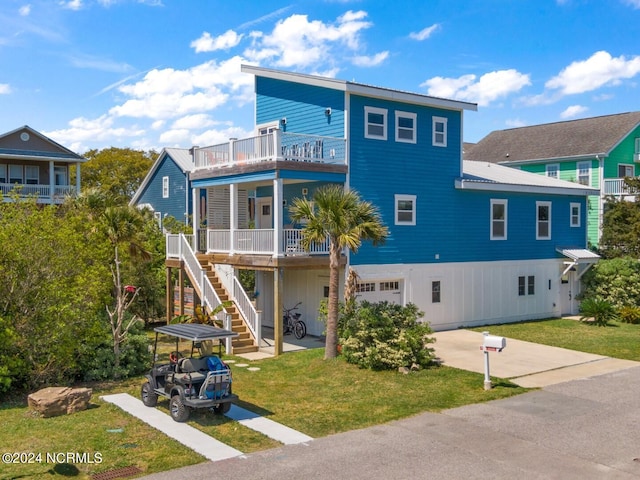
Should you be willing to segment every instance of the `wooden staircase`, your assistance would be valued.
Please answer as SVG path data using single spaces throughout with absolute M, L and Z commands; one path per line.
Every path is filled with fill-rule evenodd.
M 232 331 L 239 335 L 232 339 L 232 350 L 231 354 L 240 354 L 253 352 L 257 352 L 259 349 L 256 343 L 236 305 L 234 303 L 224 308 L 231 316 Z M 217 276 L 214 266 L 204 257 L 199 255 L 197 256 L 201 266 L 204 270 L 221 302 L 225 302 L 230 300 L 230 296 L 225 288 Z

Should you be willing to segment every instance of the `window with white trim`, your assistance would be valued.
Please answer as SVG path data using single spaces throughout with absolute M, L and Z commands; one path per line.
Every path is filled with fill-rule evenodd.
M 39 183 L 39 167 L 36 165 L 26 165 L 25 168 L 25 184 L 36 185 Z
M 639 160 L 640 158 L 636 158 L 639 156 L 640 156 L 640 137 L 636 138 L 635 139 L 635 153 L 636 157 L 635 160 Z
M 23 169 L 22 165 L 9 165 L 9 183 L 16 184 L 14 183 L 22 184 L 23 182 Z
M 518 276 L 518 295 L 520 296 L 531 295 L 535 295 L 535 276 Z
M 570 226 L 573 227 L 580 227 L 581 223 L 580 219 L 581 217 L 580 213 L 581 211 L 581 204 L 579 203 L 570 203 Z
M 619 164 L 618 167 L 618 178 L 631 177 L 635 176 L 634 175 L 634 167 L 633 165 L 625 164 Z
M 443 117 L 433 117 L 432 122 L 432 142 L 433 146 L 447 147 L 447 125 L 448 119 Z
M 509 202 L 505 199 L 490 199 L 491 219 L 491 223 L 490 240 L 507 240 L 507 204 Z
M 387 111 L 388 110 L 374 107 L 365 107 L 365 138 L 373 139 L 386 140 L 387 138 Z
M 536 240 L 547 240 L 551 239 L 551 202 L 546 202 L 540 201 L 536 203 Z
M 162 176 L 162 198 L 169 198 L 169 178 L 168 176 L 164 176 L 163 178 Z
M 397 142 L 412 143 L 416 144 L 417 132 L 417 114 L 407 112 L 397 111 L 395 112 L 396 126 L 396 134 L 395 139 Z
M 559 179 L 559 164 L 547 164 L 545 168 L 546 172 L 546 176 L 552 178 Z
M 584 162 L 578 162 L 577 167 L 577 173 L 578 183 L 583 185 L 590 186 L 591 182 L 591 161 L 586 161 Z
M 7 166 L 4 164 L 0 164 L 0 183 L 7 183 Z
M 379 289 L 380 287 L 380 291 L 395 291 L 399 290 L 399 281 L 389 281 L 385 282 L 380 282 Z
M 416 225 L 416 195 L 407 195 L 395 194 L 395 225 Z
M 159 228 L 162 229 L 162 216 L 161 212 L 154 212 L 154 217 L 157 223 Z
M 376 290 L 375 286 L 376 286 L 375 282 L 358 282 L 356 286 L 356 291 L 357 293 L 368 292 L 375 292 Z
M 432 281 L 432 303 L 440 303 L 441 301 L 441 282 L 439 281 Z

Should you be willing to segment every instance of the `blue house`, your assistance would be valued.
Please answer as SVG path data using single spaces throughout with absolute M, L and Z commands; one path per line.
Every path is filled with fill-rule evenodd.
M 234 344 L 234 351 L 241 352 L 252 340 L 260 342 L 261 326 L 272 326 L 284 308 L 302 302 L 303 317 L 311 334 L 321 334 L 325 326 L 317 320 L 318 306 L 328 291 L 328 243 L 315 245 L 308 253 L 299 248 L 302 226 L 291 222 L 287 207 L 296 196 L 312 198 L 315 190 L 328 183 L 343 185 L 378 207 L 391 235 L 383 246 L 364 245 L 357 253 L 343 256 L 344 269 L 352 268 L 359 275 L 358 292 L 359 299 L 417 304 L 435 330 L 547 317 L 576 312 L 580 276 L 598 257 L 586 250 L 586 198 L 599 192 L 580 184 L 544 177 L 486 162 L 463 162 L 463 113 L 478 108 L 473 104 L 316 76 L 245 66 L 241 70 L 256 77 L 255 136 L 194 150 L 195 168 L 190 174 L 194 199 L 206 191 L 207 251 L 189 260 L 188 238 L 169 237 L 167 268 L 193 263 L 188 276 L 195 280 L 202 265 L 216 295 L 235 300 L 231 321 L 247 326 L 246 344 Z M 239 269 L 255 269 L 258 298 L 256 309 L 248 301 L 234 279 Z M 247 196 L 255 196 L 255 225 L 247 226 L 243 205 Z M 206 297 L 207 287 L 196 287 Z
M 164 148 L 160 153 L 138 189 L 130 201 L 130 205 L 149 208 L 153 211 L 161 229 L 164 217 L 171 216 L 181 222 L 189 225 L 193 206 L 190 182 L 188 175 L 194 168 L 193 158 L 189 149 Z

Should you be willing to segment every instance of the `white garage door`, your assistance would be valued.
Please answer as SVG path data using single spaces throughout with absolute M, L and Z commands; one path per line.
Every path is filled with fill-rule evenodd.
M 365 281 L 363 280 L 358 283 L 356 298 L 361 301 L 376 302 L 387 301 L 391 303 L 403 304 L 403 299 L 402 290 L 403 282 L 399 280 L 371 281 Z

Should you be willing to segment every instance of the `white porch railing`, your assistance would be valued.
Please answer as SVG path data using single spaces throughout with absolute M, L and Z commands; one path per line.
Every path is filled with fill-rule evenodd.
M 283 235 L 284 247 L 283 249 L 286 254 L 301 254 L 320 255 L 329 254 L 330 250 L 329 245 L 329 237 L 326 238 L 324 242 L 320 243 L 314 242 L 310 245 L 309 251 L 304 250 L 302 246 L 303 231 L 300 229 L 283 229 Z
M 70 195 L 75 195 L 77 192 L 76 187 L 71 185 L 58 185 L 51 187 L 52 185 L 36 184 L 0 183 L 0 191 L 4 196 L 8 196 L 12 193 L 16 193 L 21 197 L 32 197 L 52 199 L 51 193 L 53 190 L 53 197 L 64 197 Z
M 346 143 L 343 138 L 308 135 L 284 132 L 276 130 L 271 133 L 264 135 L 237 140 L 233 140 L 227 143 L 194 149 L 194 160 L 196 169 L 278 160 L 327 163 L 332 164 L 345 164 L 346 158 Z
M 251 254 L 274 254 L 274 229 L 240 229 L 234 231 L 233 252 Z M 328 237 L 323 243 L 313 243 L 309 251 L 305 251 L 302 247 L 302 229 L 283 229 L 281 252 L 286 255 L 297 254 L 322 255 L 329 254 L 329 241 Z M 207 251 L 215 253 L 231 253 L 231 230 L 208 230 L 207 236 L 208 242 L 207 247 Z
M 625 183 L 624 178 L 618 178 L 614 179 L 604 179 L 604 194 L 617 196 L 624 195 L 635 195 L 639 193 L 635 190 L 631 188 Z

